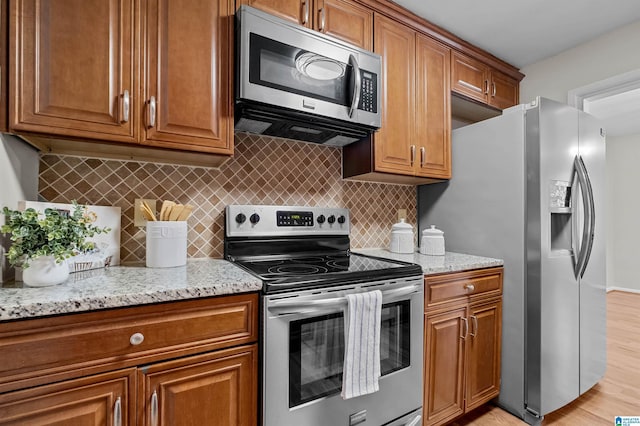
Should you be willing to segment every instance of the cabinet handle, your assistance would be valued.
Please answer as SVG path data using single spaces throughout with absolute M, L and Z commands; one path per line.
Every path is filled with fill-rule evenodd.
M 421 147 L 420 150 L 420 158 L 421 158 L 420 162 L 420 166 L 423 168 L 425 167 L 426 155 L 426 151 L 425 147 Z
M 122 98 L 123 100 L 123 122 L 126 122 L 125 123 L 129 121 L 130 109 L 130 97 L 129 92 L 128 90 L 124 90 Z
M 411 155 L 410 161 L 412 167 L 415 161 L 416 150 L 416 146 L 415 145 L 411 145 L 410 149 L 411 151 L 410 153 Z
M 157 393 L 158 392 L 154 391 L 151 398 L 151 425 L 153 426 L 157 426 L 158 424 L 158 398 Z
M 461 318 L 461 322 L 462 321 L 464 326 L 463 330 L 464 330 L 460 336 L 460 338 L 465 339 L 467 339 L 466 338 L 468 331 L 468 322 L 467 318 Z
M 469 292 L 473 292 L 475 290 L 475 286 L 472 284 L 467 284 L 463 287 Z
M 484 94 L 488 94 L 489 92 L 489 81 L 487 80 L 484 81 L 485 85 Z
M 326 16 L 325 8 L 323 7 L 319 9 L 320 20 L 320 24 L 319 31 L 321 32 L 325 32 Z
M 151 128 L 155 127 L 156 115 L 156 101 L 154 96 L 151 96 L 149 102 L 149 118 L 148 127 Z
M 495 97 L 496 95 L 496 84 L 494 83 L 492 83 L 492 97 Z
M 115 403 L 113 413 L 113 426 L 121 426 L 122 424 L 122 418 L 121 401 L 121 397 L 118 397 Z
M 141 344 L 144 340 L 144 335 L 141 333 L 134 333 L 130 338 L 130 343 L 135 346 Z
M 306 1 L 303 1 L 303 17 L 302 24 L 305 25 L 306 25 L 309 19 L 309 5 L 308 0 L 304 0 Z
M 472 324 L 470 335 L 473 337 L 474 337 L 477 335 L 478 331 L 478 321 L 477 316 L 473 315 L 471 316 Z

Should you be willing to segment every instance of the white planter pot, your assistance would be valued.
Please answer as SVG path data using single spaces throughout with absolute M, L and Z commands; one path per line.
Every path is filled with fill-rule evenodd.
M 69 270 L 67 262 L 56 263 L 54 256 L 41 256 L 29 261 L 29 267 L 23 269 L 22 280 L 27 286 L 36 287 L 40 287 L 56 285 L 66 281 L 69 275 Z

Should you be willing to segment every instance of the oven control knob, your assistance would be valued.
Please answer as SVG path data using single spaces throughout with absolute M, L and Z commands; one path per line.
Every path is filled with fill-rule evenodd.
M 342 215 L 338 217 L 338 220 L 337 218 L 339 224 L 344 224 L 346 220 L 346 219 L 344 215 Z
M 317 218 L 317 223 L 322 224 L 325 222 L 325 216 L 321 214 Z
M 332 224 L 334 223 L 336 219 L 334 215 L 330 215 L 327 219 L 328 223 Z
M 235 220 L 238 224 L 241 224 L 245 222 L 246 220 L 246 216 L 242 213 L 240 213 L 236 215 Z
M 251 215 L 249 220 L 250 220 L 251 223 L 255 225 L 256 224 L 260 221 L 260 216 L 256 213 L 255 213 Z

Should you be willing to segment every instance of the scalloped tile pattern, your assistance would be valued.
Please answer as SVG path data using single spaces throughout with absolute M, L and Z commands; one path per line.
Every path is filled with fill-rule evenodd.
M 416 224 L 416 187 L 409 186 L 347 181 L 341 179 L 341 149 L 332 147 L 238 133 L 235 139 L 235 155 L 218 169 L 99 159 L 46 154 L 41 157 L 39 177 L 39 193 L 47 201 L 68 203 L 73 200 L 83 204 L 112 205 L 122 208 L 121 263 L 143 262 L 145 258 L 145 231 L 133 226 L 133 204 L 135 198 L 165 199 L 196 206 L 189 221 L 188 242 L 188 255 L 195 258 L 202 257 L 223 258 L 224 207 L 229 204 L 262 204 L 349 207 L 352 220 L 351 245 L 355 248 L 388 246 L 391 225 L 397 221 L 397 209 L 406 209 L 409 223 Z

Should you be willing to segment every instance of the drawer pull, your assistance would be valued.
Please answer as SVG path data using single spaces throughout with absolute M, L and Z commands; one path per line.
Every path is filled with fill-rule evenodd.
M 475 286 L 472 284 L 467 284 L 463 287 L 469 292 L 473 292 L 475 290 Z
M 144 335 L 141 333 L 134 333 L 130 338 L 130 343 L 133 345 L 137 345 L 141 344 L 144 340 Z

